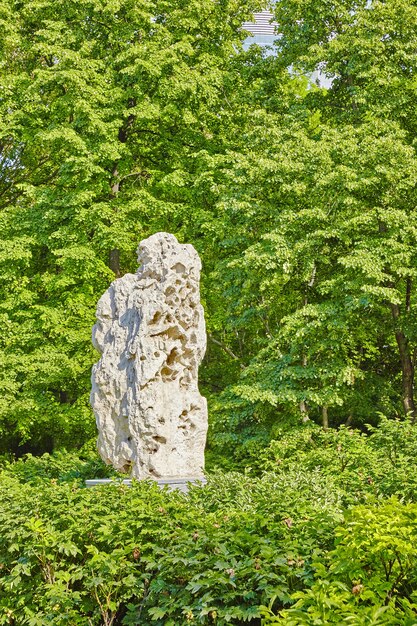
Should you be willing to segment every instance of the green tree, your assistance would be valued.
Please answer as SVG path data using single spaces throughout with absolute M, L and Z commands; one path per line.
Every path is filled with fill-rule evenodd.
M 415 326 L 412 306 L 415 277 L 412 249 L 415 245 L 413 177 L 414 140 L 416 127 L 414 78 L 417 61 L 412 53 L 416 43 L 417 8 L 414 2 L 339 2 L 331 8 L 323 2 L 314 2 L 314 15 L 311 2 L 301 0 L 276 7 L 276 15 L 283 35 L 279 43 L 282 61 L 310 71 L 321 66 L 332 81 L 329 91 L 310 94 L 311 105 L 319 107 L 324 123 L 349 130 L 350 126 L 361 127 L 360 151 L 367 155 L 374 144 L 375 154 L 359 160 L 356 175 L 356 196 L 365 202 L 363 208 L 368 215 L 368 242 L 363 241 L 347 262 L 353 270 L 368 274 L 368 279 L 375 283 L 374 295 L 384 302 L 390 313 L 390 320 L 385 323 L 395 337 L 402 378 L 402 399 L 404 411 L 416 417 L 414 392 L 415 342 Z M 365 267 L 370 261 L 374 268 Z
M 350 2 L 325 3 L 307 0 L 277 2 L 274 11 L 281 35 L 276 41 L 276 58 L 251 54 L 240 58 L 240 76 L 254 80 L 250 99 L 237 92 L 245 114 L 232 120 L 240 125 L 224 156 L 218 157 L 212 167 L 216 195 L 212 200 L 216 209 L 206 231 L 221 217 L 221 252 L 214 265 L 210 286 L 218 295 L 212 307 L 218 311 L 217 328 L 222 329 L 223 352 L 228 348 L 230 363 L 241 361 L 218 406 L 217 425 L 226 432 L 240 428 L 247 434 L 257 420 L 268 428 L 290 415 L 336 425 L 346 420 L 358 424 L 376 420 L 378 411 L 391 415 L 409 414 L 416 419 L 414 384 L 417 340 L 414 295 L 416 272 L 415 169 L 415 55 L 417 10 L 414 3 Z M 302 78 L 321 68 L 332 82 L 328 88 L 302 88 Z
M 139 239 L 156 230 L 181 231 L 195 154 L 204 149 L 211 151 L 218 122 L 215 109 L 223 107 L 227 69 L 244 35 L 239 28 L 252 7 L 237 0 L 186 2 L 179 1 L 87 0 L 54 4 L 42 0 L 2 1 L 0 17 L 5 28 L 1 52 L 0 98 L 2 165 L 0 199 L 3 242 L 0 255 L 1 277 L 1 325 L 2 397 L 0 425 L 3 449 L 31 439 L 31 449 L 50 447 L 58 443 L 77 444 L 93 433 L 93 422 L 88 405 L 89 371 L 95 356 L 89 343 L 96 301 L 113 277 L 135 267 L 134 251 Z

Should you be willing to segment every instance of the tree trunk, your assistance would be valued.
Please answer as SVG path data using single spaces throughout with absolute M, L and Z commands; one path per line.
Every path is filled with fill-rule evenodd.
M 309 421 L 309 415 L 307 405 L 305 401 L 306 400 L 301 400 L 299 404 L 299 408 L 301 413 L 302 418 L 302 422 L 305 423 Z
M 322 409 L 322 425 L 324 430 L 328 430 L 329 426 L 328 417 L 328 408 L 327 406 L 323 406 Z
M 109 257 L 109 266 L 110 268 L 114 273 L 117 278 L 121 276 L 120 267 L 120 254 L 119 249 L 115 248 L 115 249 L 110 250 Z
M 416 419 L 416 409 L 414 399 L 414 367 L 408 346 L 408 340 L 402 331 L 397 331 L 395 335 L 400 354 L 402 370 L 402 398 L 405 414 L 411 416 L 414 422 Z
M 303 307 L 307 306 L 308 302 L 308 296 L 307 294 L 308 288 L 312 288 L 314 285 L 316 277 L 316 266 L 314 263 L 310 279 L 306 286 L 305 291 L 303 302 Z M 299 402 L 299 407 L 302 418 L 303 423 L 309 422 L 309 416 L 308 407 L 306 402 L 304 399 Z M 303 352 L 302 359 L 302 365 L 304 368 L 307 367 L 307 355 Z
M 416 410 L 414 398 L 414 366 L 412 357 L 410 352 L 409 341 L 402 330 L 398 326 L 395 330 L 395 336 L 399 351 L 402 370 L 402 400 L 405 414 L 411 416 L 413 422 L 416 422 Z M 394 322 L 397 322 L 400 316 L 400 307 L 396 304 L 391 304 L 391 310 Z

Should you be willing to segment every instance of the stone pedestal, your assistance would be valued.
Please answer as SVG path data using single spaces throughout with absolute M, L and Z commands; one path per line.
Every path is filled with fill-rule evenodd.
M 201 477 L 195 478 L 189 477 L 191 478 L 178 477 L 180 478 L 173 478 L 161 479 L 156 481 L 159 487 L 163 488 L 167 486 L 169 490 L 173 490 L 177 489 L 185 493 L 187 492 L 190 484 L 199 484 L 203 485 L 206 483 L 206 479 Z M 86 487 L 91 488 L 91 487 L 109 484 L 123 484 L 129 486 L 133 483 L 131 479 L 118 480 L 108 479 L 90 479 L 85 481 Z

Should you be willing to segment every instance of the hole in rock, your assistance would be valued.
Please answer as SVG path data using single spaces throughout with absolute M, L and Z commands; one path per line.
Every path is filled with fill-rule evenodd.
M 156 333 L 150 334 L 150 337 L 166 337 L 169 339 L 174 339 L 174 340 L 178 339 L 183 342 L 186 342 L 187 338 L 177 325 L 172 327 L 165 329 L 167 330 L 162 330 Z
M 145 361 L 146 360 L 146 356 L 142 355 L 140 357 L 140 361 Z
M 166 367 L 166 366 L 161 369 L 161 373 L 160 371 L 163 380 L 168 378 L 172 376 L 173 372 L 172 368 Z
M 158 358 L 160 357 L 160 354 L 157 350 L 154 354 L 155 357 Z
M 177 358 L 178 354 L 178 352 L 177 348 L 173 348 L 167 358 L 166 364 L 169 366 L 173 365 L 173 364 Z
M 186 267 L 181 263 L 176 263 L 175 265 L 171 267 L 171 269 L 178 273 L 184 273 L 186 269 Z
M 159 311 L 157 311 L 154 315 L 151 321 L 150 320 L 150 324 L 155 324 L 159 322 L 162 316 L 162 313 Z
M 179 320 L 180 325 L 186 330 L 189 328 L 190 324 L 190 318 L 183 316 L 183 318 Z
M 164 424 L 165 424 L 165 419 L 164 417 L 160 417 L 158 420 L 159 423 Z
M 154 436 L 153 439 L 157 442 L 162 444 L 166 444 L 167 441 L 165 437 L 156 435 L 158 436 Z

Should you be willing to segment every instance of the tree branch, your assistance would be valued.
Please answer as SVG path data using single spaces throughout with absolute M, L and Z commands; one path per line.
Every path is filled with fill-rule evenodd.
M 216 339 L 211 335 L 208 332 L 208 337 L 213 343 L 217 345 L 225 352 L 235 360 L 241 361 L 240 360 L 240 358 L 226 345 L 222 342 Z M 239 364 L 242 369 L 245 369 L 246 366 L 241 363 Z

